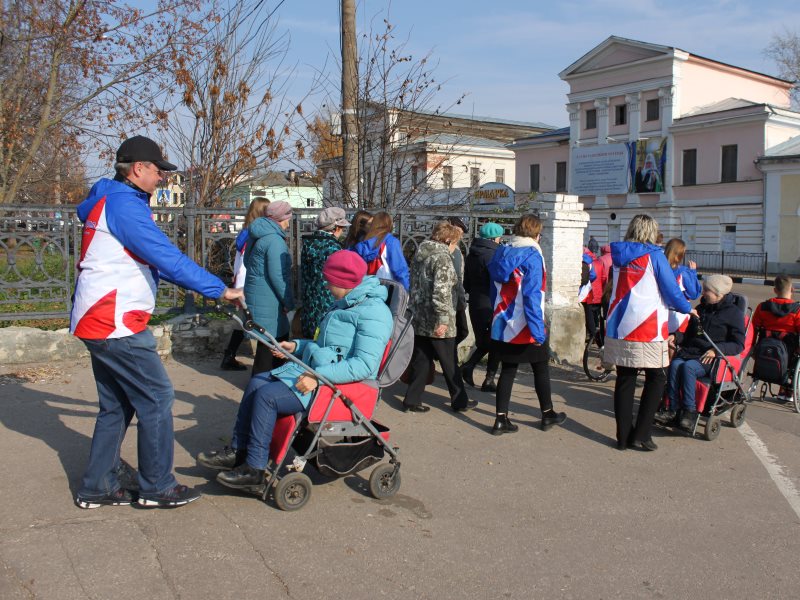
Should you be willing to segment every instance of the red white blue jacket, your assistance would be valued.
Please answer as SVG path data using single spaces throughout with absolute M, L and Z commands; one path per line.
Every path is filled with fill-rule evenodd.
M 668 319 L 670 308 L 684 314 L 691 312 L 691 306 L 678 285 L 674 274 L 661 248 L 655 245 L 635 242 L 613 242 L 611 248 L 613 267 L 613 285 L 607 320 L 606 335 L 614 339 L 643 342 L 663 341 L 669 336 Z
M 207 272 L 179 251 L 153 221 L 148 194 L 121 181 L 102 179 L 92 187 L 87 199 L 78 206 L 77 213 L 84 226 L 71 318 L 70 332 L 80 338 L 87 339 L 122 338 L 145 330 L 153 310 L 159 277 L 212 298 L 220 298 L 226 286 L 219 278 Z
M 579 289 L 578 298 L 579 302 L 589 301 L 588 300 L 592 293 L 594 283 L 598 277 L 593 264 L 595 257 L 593 253 L 584 247 L 582 258 L 582 284 Z M 588 280 L 584 282 L 583 268 L 588 276 Z
M 356 244 L 351 250 L 359 254 L 368 265 L 368 273 L 383 278 L 399 282 L 408 290 L 410 285 L 408 265 L 404 256 L 400 242 L 392 233 L 386 234 L 381 243 L 377 244 L 377 237 L 364 240 Z
M 244 264 L 244 254 L 246 249 L 246 245 L 249 235 L 249 228 L 244 228 L 238 234 L 235 242 L 236 248 L 236 254 L 233 268 L 234 278 L 232 287 L 237 288 L 244 288 L 247 270 Z
M 696 270 L 692 269 L 685 265 L 679 265 L 673 269 L 677 283 L 687 300 L 692 301 L 698 299 L 702 293 L 702 288 L 697 277 Z M 670 334 L 679 331 L 684 332 L 688 325 L 689 315 L 676 312 L 671 310 L 669 314 L 669 328 Z
M 493 311 L 491 330 L 492 339 L 514 344 L 544 343 L 548 337 L 544 317 L 544 303 L 546 283 L 546 270 L 540 246 L 531 238 L 512 236 L 507 245 L 498 247 L 488 267 L 491 283 L 491 296 Z

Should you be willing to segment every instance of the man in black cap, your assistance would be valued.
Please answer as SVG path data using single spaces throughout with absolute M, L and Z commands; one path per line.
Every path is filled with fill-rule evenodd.
M 85 343 L 90 353 L 99 399 L 99 411 L 96 421 L 88 465 L 75 500 L 80 508 L 89 509 L 107 505 L 127 505 L 135 501 L 142 507 L 173 507 L 188 504 L 201 496 L 195 491 L 177 482 L 172 471 L 174 440 L 171 408 L 174 400 L 172 385 L 156 351 L 156 342 L 147 325 L 154 308 L 159 278 L 214 298 L 232 300 L 243 297 L 242 291 L 226 287 L 220 279 L 200 267 L 175 247 L 153 221 L 149 201 L 167 171 L 176 170 L 176 166 L 166 161 L 158 145 L 147 137 L 135 136 L 122 143 L 117 153 L 114 180 L 102 179 L 93 186 L 87 199 L 78 206 L 77 213 L 84 226 L 71 319 L 71 332 Z M 137 418 L 138 473 L 139 493 L 122 488 L 116 473 L 120 463 L 120 449 L 126 430 L 135 414 Z

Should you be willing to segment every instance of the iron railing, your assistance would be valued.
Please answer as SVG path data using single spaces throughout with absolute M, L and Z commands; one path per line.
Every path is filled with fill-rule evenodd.
M 768 257 L 766 253 L 756 253 L 713 251 L 686 251 L 684 262 L 693 261 L 697 263 L 698 271 L 702 273 L 719 273 L 731 276 L 754 276 L 768 278 Z
M 60 318 L 69 316 L 79 254 L 82 228 L 74 206 L 27 206 L 0 206 L 0 321 Z M 172 208 L 152 207 L 155 222 L 173 243 L 194 260 L 227 282 L 232 280 L 236 236 L 244 220 L 246 209 L 235 209 L 178 207 Z M 414 254 L 420 242 L 429 237 L 433 224 L 445 216 L 460 216 L 469 228 L 462 241 L 462 250 L 466 250 L 482 224 L 491 220 L 503 224 L 509 233 L 517 214 L 503 213 L 451 211 L 439 208 L 395 211 L 395 231 L 409 260 Z M 196 301 L 193 295 L 172 284 L 160 282 L 157 301 L 156 313 L 203 310 L 211 307 L 211 301 L 206 299 Z M 288 237 L 288 242 L 293 261 L 296 298 L 302 299 L 297 272 L 302 247 L 298 240 L 315 229 L 315 222 L 319 209 L 294 209 L 294 216 Z

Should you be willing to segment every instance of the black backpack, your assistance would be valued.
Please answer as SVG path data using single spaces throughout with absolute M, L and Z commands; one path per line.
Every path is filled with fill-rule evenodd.
M 780 339 L 776 337 L 769 337 L 765 336 L 760 338 L 753 351 L 754 367 L 752 375 L 753 379 L 768 383 L 782 384 L 787 374 L 789 361 L 789 351 L 786 344 Z

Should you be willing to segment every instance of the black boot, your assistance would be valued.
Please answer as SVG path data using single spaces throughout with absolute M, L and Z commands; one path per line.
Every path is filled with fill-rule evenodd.
M 481 391 L 484 392 L 495 393 L 497 390 L 497 388 L 494 380 L 496 375 L 496 370 L 487 370 L 486 374 L 485 379 L 481 387 Z
M 245 462 L 247 454 L 246 450 L 237 450 L 226 445 L 222 450 L 218 450 L 198 453 L 197 461 L 200 465 L 210 469 L 227 471 L 237 467 Z
M 470 359 L 461 366 L 461 370 L 462 380 L 467 384 L 475 388 L 475 381 L 474 383 L 473 373 L 475 365 Z
M 217 475 L 217 480 L 224 485 L 233 488 L 248 488 L 263 485 L 265 481 L 265 474 L 263 470 L 256 469 L 245 463 L 232 470 L 221 472 Z
M 226 351 L 223 358 L 220 368 L 223 370 L 238 371 L 242 371 L 247 369 L 247 367 L 236 360 L 235 355 L 231 354 L 230 352 Z
M 686 431 L 692 433 L 696 425 L 698 418 L 698 413 L 694 411 L 683 411 L 680 421 L 680 428 Z
M 498 414 L 496 418 L 494 425 L 491 431 L 492 435 L 501 435 L 505 433 L 512 433 L 518 431 L 518 426 L 510 421 L 506 414 Z

